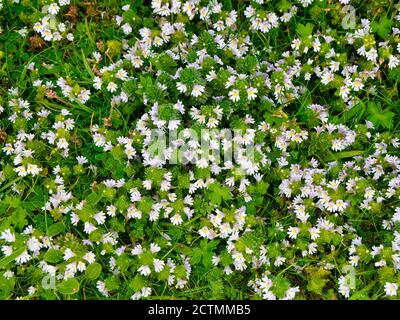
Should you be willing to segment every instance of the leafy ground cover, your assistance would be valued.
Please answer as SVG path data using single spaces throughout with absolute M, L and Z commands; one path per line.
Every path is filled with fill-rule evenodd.
M 171 0 L 102 0 L 96 1 L 0 0 L 0 299 L 399 299 L 400 271 L 400 143 L 398 82 L 400 78 L 400 4 L 392 0 L 254 0 Z M 152 133 L 169 132 L 168 146 L 161 148 Z M 235 130 L 235 137 L 223 136 L 221 129 Z M 233 153 L 235 157 L 227 161 L 224 156 Z M 204 149 L 201 142 L 209 142 L 210 148 Z

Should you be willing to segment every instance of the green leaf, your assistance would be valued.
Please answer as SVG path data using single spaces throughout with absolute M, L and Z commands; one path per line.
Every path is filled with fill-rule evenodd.
M 210 199 L 212 203 L 217 205 L 221 204 L 222 199 L 220 195 L 216 192 L 211 192 L 210 197 Z
M 221 197 L 225 200 L 228 200 L 232 199 L 232 194 L 229 189 L 229 188 L 225 186 L 220 189 L 220 193 Z
M 14 252 L 10 255 L 5 257 L 0 260 L 0 269 L 5 267 L 11 262 L 24 252 L 27 249 L 24 247 L 18 248 L 20 249 L 14 250 Z
M 350 120 L 354 117 L 357 116 L 359 119 L 363 115 L 366 109 L 366 107 L 364 103 L 362 102 L 360 102 L 349 110 L 344 113 L 340 119 L 339 123 L 345 123 Z
M 372 22 L 371 27 L 372 27 L 372 31 L 376 33 L 382 38 L 384 38 L 390 33 L 393 22 L 390 18 L 389 20 L 386 16 L 381 16 L 381 17 L 378 23 L 377 21 Z
M 224 200 L 228 200 L 232 199 L 232 195 L 228 187 L 224 186 L 221 186 L 220 183 L 216 182 L 209 186 L 209 191 L 210 189 L 209 195 L 211 202 L 218 205 L 221 203 L 222 199 Z
M 86 269 L 86 275 L 87 279 L 92 280 L 93 280 L 97 279 L 100 275 L 102 270 L 102 266 L 98 263 L 91 263 Z
M 15 285 L 15 281 L 14 278 L 8 279 L 7 279 L 2 276 L 0 276 L 0 298 L 1 300 L 5 300 L 10 297 L 9 296 Z
M 314 277 L 310 279 L 310 281 L 307 286 L 307 290 L 314 293 L 319 294 L 321 295 L 323 290 L 323 289 L 328 281 L 328 280 L 321 277 Z
M 395 114 L 392 112 L 387 110 L 383 110 L 380 104 L 380 103 L 375 104 L 374 102 L 370 102 L 369 101 L 367 111 L 368 109 L 368 120 L 369 120 L 377 127 L 383 127 L 389 129 L 393 126 L 393 119 Z
M 64 294 L 67 295 L 71 295 L 76 293 L 79 291 L 80 285 L 78 281 L 74 278 L 70 278 L 66 280 L 59 285 L 59 291 Z
M 65 226 L 60 222 L 56 223 L 55 223 L 48 227 L 47 234 L 49 237 L 53 237 L 65 231 Z
M 259 194 L 263 194 L 267 193 L 267 191 L 269 184 L 264 181 L 261 181 L 257 183 L 256 188 L 256 189 Z
M 192 254 L 191 261 L 194 265 L 198 264 L 201 260 L 203 252 L 202 253 L 202 249 L 201 249 L 197 247 L 193 249 Z
M 18 207 L 14 212 L 12 216 L 12 221 L 15 226 L 21 229 L 25 227 L 24 226 L 28 224 L 28 222 L 26 218 L 27 214 L 27 211 L 21 207 Z
M 129 287 L 136 292 L 140 291 L 146 285 L 145 281 L 143 277 L 139 275 L 136 275 L 131 281 L 129 284 Z
M 52 263 L 56 263 L 62 260 L 63 259 L 63 255 L 62 254 L 59 250 L 53 249 L 49 249 L 44 256 L 45 261 Z
M 309 37 L 312 33 L 312 32 L 314 25 L 310 23 L 308 23 L 305 25 L 298 23 L 297 26 L 296 31 L 300 38 L 304 39 Z
M 375 286 L 376 282 L 377 281 L 373 281 L 371 282 L 363 288 L 355 292 L 350 296 L 349 300 L 371 300 L 371 298 L 369 294 L 367 293 Z
M 331 153 L 326 159 L 326 161 L 333 161 L 338 160 L 344 158 L 350 158 L 355 156 L 360 155 L 364 153 L 364 151 L 360 150 L 353 150 L 351 151 L 346 151 L 335 153 Z
M 87 203 L 93 205 L 97 204 L 101 199 L 103 195 L 101 193 L 99 194 L 95 192 L 93 192 L 89 194 L 86 198 Z
M 105 280 L 106 288 L 110 291 L 114 291 L 118 289 L 120 284 L 120 281 L 118 277 L 114 275 L 109 277 Z
M 6 196 L 5 199 L 5 203 L 7 203 L 10 207 L 14 208 L 18 208 L 20 205 L 21 199 L 18 197 L 14 197 Z
M 204 267 L 208 268 L 212 266 L 212 259 L 213 253 L 211 252 L 206 252 L 203 254 L 203 258 L 202 260 Z

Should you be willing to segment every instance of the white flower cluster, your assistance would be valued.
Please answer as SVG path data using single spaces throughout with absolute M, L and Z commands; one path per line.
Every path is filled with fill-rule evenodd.
M 79 27 L 60 20 L 74 3 L 69 0 L 47 3 L 32 18 L 37 20 L 17 31 L 25 37 L 32 29 L 47 42 L 58 41 L 63 45 L 80 48 L 82 57 L 74 57 L 81 65 L 56 66 L 40 53 L 29 59 L 20 75 L 20 90 L 5 80 L 7 88 L 0 98 L 0 246 L 6 269 L 0 271 L 0 281 L 19 281 L 15 297 L 41 298 L 51 294 L 32 281 L 51 274 L 59 285 L 87 285 L 103 297 L 141 299 L 165 294 L 191 297 L 192 287 L 204 282 L 210 292 L 201 293 L 203 298 L 228 298 L 299 299 L 320 297 L 326 299 L 372 297 L 398 298 L 400 263 L 400 141 L 396 125 L 400 55 L 400 4 L 391 5 L 386 17 L 373 18 L 375 3 L 365 3 L 354 29 L 340 30 L 341 8 L 351 1 L 340 0 L 325 11 L 318 1 L 306 0 L 276 2 L 264 0 L 244 1 L 154 0 L 140 8 L 131 3 L 115 9 L 116 17 L 105 15 L 90 26 L 102 31 L 87 43 Z M 46 42 L 46 51 L 63 49 Z

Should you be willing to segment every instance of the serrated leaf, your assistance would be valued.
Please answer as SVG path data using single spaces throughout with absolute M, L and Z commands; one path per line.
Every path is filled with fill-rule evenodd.
M 381 126 L 385 128 L 390 129 L 393 125 L 393 119 L 395 114 L 392 112 L 387 110 L 383 110 L 380 104 L 376 104 L 373 102 L 369 102 L 368 105 L 368 115 L 369 113 L 368 120 L 369 120 L 377 127 Z
M 393 22 L 390 18 L 389 20 L 386 16 L 381 16 L 381 17 L 378 23 L 377 21 L 372 22 L 371 26 L 374 33 L 375 31 L 380 37 L 384 38 L 390 33 Z
M 299 37 L 304 39 L 309 37 L 312 33 L 312 32 L 314 25 L 310 23 L 308 23 L 305 25 L 298 23 L 297 26 L 296 31 L 299 36 Z
M 201 261 L 202 255 L 202 250 L 199 248 L 197 247 L 193 249 L 192 254 L 191 261 L 194 265 L 199 263 Z
M 308 290 L 311 292 L 321 295 L 323 290 L 323 289 L 328 281 L 329 280 L 319 277 L 313 277 L 309 282 L 307 286 L 307 290 Z
M 18 207 L 13 213 L 12 217 L 12 221 L 14 225 L 21 229 L 26 225 L 28 224 L 28 220 L 26 219 L 27 213 L 27 211 L 21 207 Z

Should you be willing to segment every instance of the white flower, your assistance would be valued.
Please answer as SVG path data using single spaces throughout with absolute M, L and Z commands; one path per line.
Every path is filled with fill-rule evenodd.
M 158 272 L 162 271 L 165 265 L 164 261 L 158 259 L 154 259 L 153 262 L 154 268 L 156 272 Z
M 33 295 L 37 290 L 35 287 L 31 286 L 28 288 L 28 293 L 29 295 Z
M 1 250 L 5 256 L 9 256 L 13 253 L 13 249 L 12 246 L 8 246 L 4 245 L 1 248 Z
M 175 214 L 175 215 L 170 218 L 172 219 L 170 219 L 173 225 L 180 225 L 183 221 L 183 220 L 180 214 L 176 213 L 178 214 Z
M 321 81 L 323 84 L 327 85 L 329 83 L 334 80 L 334 76 L 332 72 L 328 71 L 325 71 L 322 76 Z
M 82 156 L 77 156 L 76 159 L 78 163 L 78 164 L 82 165 L 88 163 L 88 161 L 86 157 Z
M 36 22 L 33 26 L 34 31 L 38 32 L 39 33 L 43 32 L 43 26 L 40 22 Z
M 91 264 L 95 262 L 95 254 L 91 252 L 86 253 L 83 257 L 83 259 L 87 261 L 90 265 Z
M 48 8 L 48 12 L 53 15 L 56 15 L 58 13 L 60 8 L 59 7 L 56 3 L 51 3 Z
M 98 133 L 95 133 L 93 137 L 94 142 L 96 146 L 100 147 L 105 145 L 105 140 L 104 136 Z
M 8 229 L 4 230 L 1 234 L 0 239 L 6 240 L 5 241 L 10 243 L 15 242 L 16 238 L 15 239 L 15 234 L 10 231 L 10 229 Z
M 34 252 L 38 252 L 42 247 L 42 245 L 36 237 L 31 237 L 27 242 L 27 246 L 29 251 Z
M 229 96 L 230 100 L 233 100 L 231 101 L 236 102 L 240 100 L 239 90 L 235 89 L 234 89 L 229 92 Z
M 390 55 L 389 59 L 389 63 L 388 65 L 390 69 L 396 68 L 399 65 L 400 61 L 398 57 L 393 55 Z
M 276 259 L 274 263 L 275 264 L 273 265 L 278 267 L 282 265 L 286 260 L 286 258 L 281 256 L 277 256 L 279 257 L 276 257 Z
M 345 85 L 340 87 L 339 93 L 342 98 L 342 99 L 346 100 L 347 99 L 350 92 L 350 90 L 348 86 Z
M 53 37 L 53 36 L 52 32 L 48 29 L 47 28 L 43 30 L 41 35 L 42 35 L 45 41 L 50 41 Z
M 62 6 L 70 4 L 70 0 L 60 0 L 58 1 L 60 5 L 61 6 Z
M 14 277 L 14 272 L 13 272 L 9 270 L 5 272 L 4 271 L 3 277 L 5 277 L 7 279 L 12 279 L 10 278 Z
M 207 226 L 202 227 L 199 231 L 200 236 L 201 236 L 205 238 L 210 238 L 211 233 L 209 229 L 208 230 Z
M 26 170 L 24 166 L 20 166 L 16 168 L 14 168 L 14 171 L 18 173 L 18 176 L 25 177 L 27 174 Z
M 26 173 L 27 171 L 27 173 L 33 175 L 31 176 L 36 176 L 41 170 L 42 172 L 42 168 L 40 168 L 36 165 L 32 164 L 28 164 L 27 167 Z
M 18 264 L 22 264 L 28 262 L 31 258 L 31 257 L 26 250 L 22 253 L 22 254 L 18 256 L 15 260 Z
M 126 146 L 124 151 L 126 155 L 129 160 L 133 159 L 133 158 L 136 154 L 136 150 L 131 146 Z
M 196 85 L 193 86 L 191 94 L 192 96 L 197 97 L 201 96 L 204 91 L 204 86 L 196 84 Z
M 104 212 L 100 211 L 101 212 L 96 213 L 93 217 L 99 225 L 104 224 L 105 220 L 106 220 L 106 216 Z
M 349 263 L 353 266 L 357 266 L 359 261 L 359 257 L 357 256 L 351 256 L 349 260 Z
M 120 69 L 116 72 L 115 76 L 117 76 L 115 77 L 121 80 L 126 81 L 128 79 L 127 74 L 127 73 L 124 69 Z
M 108 291 L 104 282 L 101 281 L 97 281 L 96 286 L 100 293 L 106 297 L 110 296 L 109 295 Z
M 131 254 L 134 255 L 140 255 L 143 251 L 142 246 L 139 244 L 137 245 L 131 250 Z
M 143 60 L 138 56 L 134 56 L 131 60 L 132 63 L 135 68 L 140 68 L 143 64 Z
M 296 239 L 300 231 L 300 228 L 296 227 L 290 227 L 289 226 L 288 231 L 289 238 L 294 239 Z
M 133 30 L 130 24 L 128 23 L 124 23 L 126 24 L 122 25 L 122 29 L 125 35 L 129 35 Z
M 150 295 L 152 291 L 153 290 L 149 287 L 143 287 L 141 291 L 141 295 L 142 297 L 146 297 L 150 296 Z
M 78 95 L 79 96 L 77 96 L 79 100 L 83 103 L 84 103 L 88 100 L 90 99 L 90 91 L 85 89 L 82 89 Z
M 95 78 L 94 76 L 93 83 L 94 81 L 93 87 L 98 90 L 100 90 L 103 82 L 102 83 L 102 79 L 100 77 L 96 76 Z
M 147 276 L 151 273 L 151 268 L 150 270 L 149 266 L 145 265 L 143 265 L 138 268 L 138 272 L 142 275 Z
M 112 93 L 116 91 L 118 87 L 116 83 L 115 85 L 115 83 L 111 81 L 112 82 L 109 82 L 107 86 L 107 90 Z
M 165 180 L 161 181 L 160 186 L 160 190 L 163 191 L 168 191 L 170 189 L 171 185 L 172 184 L 168 181 Z
M 147 190 L 151 190 L 152 186 L 152 181 L 148 179 L 146 181 L 145 179 L 142 183 L 143 187 Z
M 296 293 L 300 292 L 300 291 L 299 287 L 293 287 L 295 288 L 290 288 L 286 291 L 285 296 L 283 299 L 284 300 L 293 300 L 295 297 Z
M 354 91 L 358 91 L 362 89 L 363 89 L 364 85 L 361 79 L 360 78 L 356 78 L 351 84 Z
M 215 267 L 216 266 L 218 265 L 220 261 L 220 257 L 216 256 L 213 256 L 212 259 L 212 263 Z
M 298 50 L 299 49 L 301 44 L 301 40 L 296 38 L 296 39 L 293 40 L 291 46 L 294 50 Z
M 89 234 L 91 233 L 97 229 L 93 224 L 89 222 L 85 222 L 84 227 L 84 231 L 85 233 Z
M 398 284 L 396 283 L 392 283 L 386 282 L 385 287 L 384 285 L 385 292 L 387 296 L 397 296 L 398 286 Z
M 64 259 L 66 261 L 75 256 L 75 255 L 74 251 L 73 253 L 71 249 L 67 248 L 64 252 L 63 260 Z
M 132 300 L 138 300 L 140 299 L 142 295 L 141 292 L 135 292 L 131 297 Z
M 349 298 L 350 296 L 350 287 L 348 283 L 349 281 L 347 277 L 341 276 L 338 281 L 339 283 L 339 293 L 343 295 L 345 298 Z
M 156 253 L 160 251 L 161 250 L 160 246 L 154 243 L 151 243 L 150 248 L 150 250 L 152 253 Z
M 82 271 L 86 270 L 86 266 L 84 262 L 80 261 L 77 263 L 77 270 L 81 272 L 84 272 Z
M 250 100 L 254 100 L 257 96 L 258 91 L 257 88 L 255 88 L 251 87 L 247 89 L 248 99 Z

